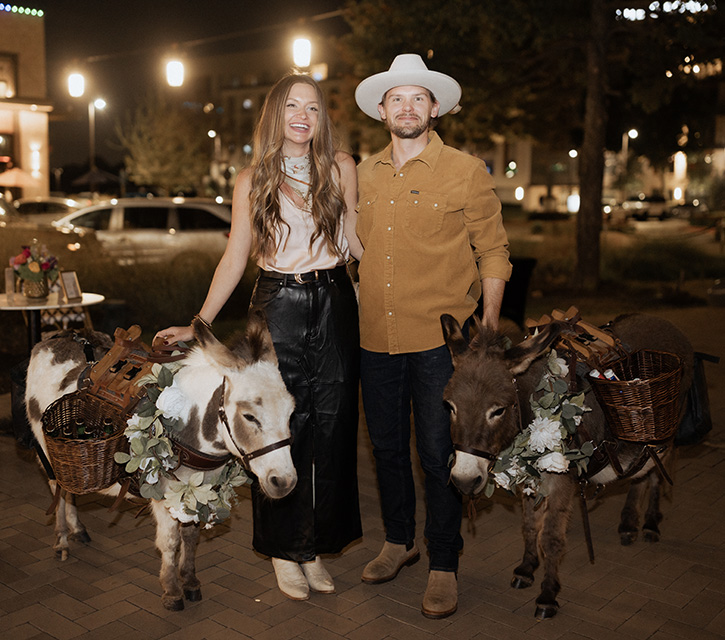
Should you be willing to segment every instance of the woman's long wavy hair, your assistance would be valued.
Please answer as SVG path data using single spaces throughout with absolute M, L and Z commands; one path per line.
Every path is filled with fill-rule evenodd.
M 276 251 L 284 222 L 281 217 L 280 210 L 279 190 L 284 180 L 283 166 L 284 116 L 287 99 L 292 86 L 299 83 L 308 84 L 315 89 L 319 108 L 317 127 L 310 146 L 311 150 L 310 187 L 311 213 L 315 226 L 310 242 L 310 249 L 317 238 L 322 236 L 332 254 L 342 257 L 342 253 L 336 242 L 345 205 L 340 183 L 340 173 L 335 158 L 334 136 L 324 97 L 317 83 L 307 75 L 287 75 L 277 82 L 266 97 L 258 124 L 255 129 L 250 198 L 250 210 L 252 230 L 252 251 L 256 257 L 269 257 Z

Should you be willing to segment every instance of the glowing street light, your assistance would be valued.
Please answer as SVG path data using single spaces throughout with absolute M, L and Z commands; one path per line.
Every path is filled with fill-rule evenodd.
M 166 65 L 166 73 L 167 83 L 172 87 L 179 87 L 183 85 L 184 79 L 184 64 L 179 60 L 175 59 L 173 60 L 169 60 Z
M 79 73 L 71 73 L 68 78 L 68 90 L 71 97 L 77 98 L 83 96 L 85 89 L 85 80 L 83 75 Z
M 306 38 L 296 38 L 293 43 L 293 60 L 296 67 L 301 68 L 306 68 L 310 66 L 312 49 L 310 40 Z

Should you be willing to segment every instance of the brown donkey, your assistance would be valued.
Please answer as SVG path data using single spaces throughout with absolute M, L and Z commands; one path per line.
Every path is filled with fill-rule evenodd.
M 443 396 L 450 410 L 452 438 L 457 450 L 450 478 L 464 495 L 478 496 L 489 480 L 489 465 L 512 444 L 521 430 L 531 423 L 533 416 L 530 398 L 538 386 L 548 361 L 545 355 L 562 330 L 562 325 L 554 322 L 537 335 L 507 349 L 502 338 L 478 324 L 478 333 L 468 345 L 456 320 L 447 314 L 441 320 L 445 340 L 452 355 L 455 370 Z M 567 527 L 579 482 L 577 471 L 566 467 L 559 473 L 541 472 L 541 489 L 538 503 L 531 491 L 519 491 L 522 501 L 525 551 L 521 564 L 514 569 L 513 588 L 525 588 L 532 585 L 542 555 L 544 563 L 544 576 L 536 605 L 536 618 L 552 618 L 559 608 L 556 598 L 560 589 L 558 571 L 565 549 Z M 659 523 L 662 517 L 659 508 L 660 476 L 642 444 L 626 442 L 615 438 L 585 376 L 576 376 L 577 391 L 584 392 L 587 410 L 581 418 L 577 436 L 579 442 L 592 441 L 594 448 L 587 473 L 589 482 L 603 485 L 619 479 L 605 451 L 605 442 L 612 443 L 625 477 L 632 482 L 621 516 L 619 530 L 622 544 L 630 544 L 636 539 L 639 527 L 638 505 L 649 484 L 650 497 L 642 529 L 646 540 L 659 540 Z M 692 378 L 693 350 L 687 338 L 672 324 L 656 317 L 635 314 L 616 318 L 610 327 L 629 352 L 645 349 L 673 353 L 682 359 L 683 369 L 678 406 L 683 407 Z M 672 450 L 671 441 L 659 455 L 664 462 Z

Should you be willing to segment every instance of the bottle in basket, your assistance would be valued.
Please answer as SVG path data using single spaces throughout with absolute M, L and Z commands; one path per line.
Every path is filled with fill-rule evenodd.
M 103 437 L 108 437 L 113 434 L 114 429 L 113 422 L 111 418 L 106 417 L 103 421 L 102 432 L 103 430 Z
M 619 379 L 613 371 L 612 369 L 608 369 L 606 370 L 605 370 L 603 375 L 607 380 L 614 381 L 619 381 Z
M 75 437 L 78 439 L 88 439 L 90 436 L 88 432 L 85 421 L 82 417 L 75 418 Z
M 61 436 L 61 431 L 57 423 L 53 421 L 44 422 L 43 423 L 43 430 L 46 436 L 55 438 Z
M 74 422 L 68 421 L 62 425 L 61 432 L 62 437 L 72 439 L 76 437 L 74 427 Z

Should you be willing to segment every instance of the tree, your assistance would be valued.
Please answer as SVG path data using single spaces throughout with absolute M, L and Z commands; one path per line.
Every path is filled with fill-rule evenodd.
M 430 66 L 454 76 L 463 86 L 463 109 L 459 117 L 442 119 L 440 126 L 454 144 L 471 149 L 484 144 L 496 134 L 528 136 L 539 142 L 564 148 L 579 146 L 581 206 L 577 221 L 577 265 L 573 283 L 581 289 L 594 290 L 599 284 L 602 180 L 610 110 L 628 118 L 637 113 L 646 118 L 658 113 L 673 120 L 672 107 L 679 88 L 694 84 L 684 71 L 685 57 L 706 63 L 721 55 L 722 13 L 711 3 L 604 0 L 510 0 L 504 3 L 493 0 L 452 0 L 443 4 L 432 0 L 361 0 L 348 3 L 348 18 L 352 31 L 346 45 L 358 63 L 355 70 L 359 77 L 386 68 L 397 53 L 414 51 L 431 60 Z M 664 141 L 670 152 L 678 149 L 676 134 Z M 621 119 L 612 122 L 620 137 L 608 136 L 621 141 Z M 692 13 L 693 7 L 706 9 Z
M 148 94 L 123 125 L 117 125 L 116 132 L 122 145 L 126 150 L 125 163 L 130 179 L 137 184 L 157 187 L 169 195 L 182 191 L 195 191 L 201 186 L 203 177 L 209 172 L 209 153 L 204 149 L 208 144 L 208 139 L 196 114 L 190 111 L 168 104 L 161 96 Z

